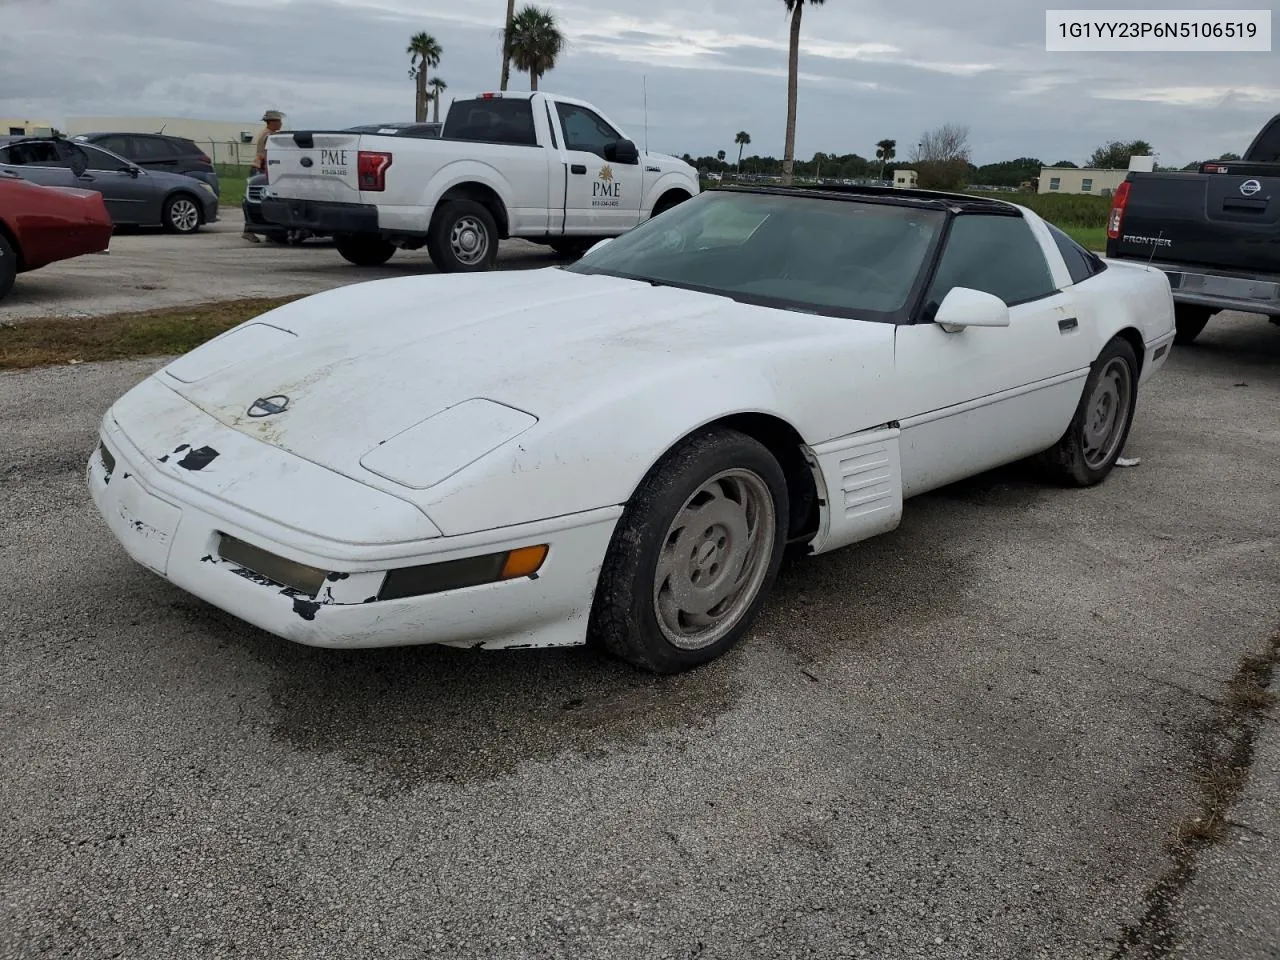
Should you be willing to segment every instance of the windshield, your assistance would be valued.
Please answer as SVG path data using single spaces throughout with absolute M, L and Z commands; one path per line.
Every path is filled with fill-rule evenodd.
M 906 308 L 944 222 L 943 212 L 882 203 L 788 195 L 708 191 L 641 225 L 591 253 L 567 270 L 580 273 L 603 274 L 688 288 L 767 306 L 875 320 L 892 320 Z

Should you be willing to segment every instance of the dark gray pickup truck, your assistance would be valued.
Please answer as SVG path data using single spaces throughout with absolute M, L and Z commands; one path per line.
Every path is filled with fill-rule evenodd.
M 1233 310 L 1262 314 L 1280 325 L 1280 118 L 1278 114 L 1265 125 L 1241 160 L 1203 162 L 1197 172 L 1155 173 L 1130 172 L 1114 195 L 1108 223 L 1107 258 L 1150 263 L 1168 275 L 1176 308 L 1176 343 L 1187 344 L 1195 340 L 1215 312 Z

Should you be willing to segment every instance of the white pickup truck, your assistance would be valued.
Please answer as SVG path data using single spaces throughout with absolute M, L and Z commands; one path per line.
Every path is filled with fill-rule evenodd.
M 439 137 L 406 137 L 389 128 L 384 134 L 343 131 L 300 131 L 272 135 L 267 142 L 268 185 L 260 210 L 266 220 L 293 229 L 333 235 L 339 253 L 350 262 L 364 267 L 384 264 L 397 250 L 425 247 L 441 272 L 483 271 L 494 265 L 500 239 L 516 237 L 548 245 L 563 255 L 576 255 L 603 238 L 613 237 L 699 193 L 697 170 L 674 157 L 640 151 L 615 125 L 587 102 L 541 93 L 485 93 L 452 103 Z

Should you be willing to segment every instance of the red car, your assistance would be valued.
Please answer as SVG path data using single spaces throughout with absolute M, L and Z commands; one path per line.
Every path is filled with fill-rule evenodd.
M 11 291 L 17 274 L 37 269 L 53 262 L 107 249 L 113 227 L 101 194 L 94 191 L 69 188 L 40 186 L 16 177 L 0 175 L 0 301 Z

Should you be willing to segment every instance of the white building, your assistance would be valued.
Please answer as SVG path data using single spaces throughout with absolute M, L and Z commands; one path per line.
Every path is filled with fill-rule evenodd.
M 896 188 L 915 189 L 918 183 L 918 171 L 907 169 L 897 169 L 894 174 L 894 185 Z
M 1128 169 L 1107 169 L 1060 167 L 1046 167 L 1041 169 L 1037 192 L 1041 194 L 1052 193 L 1089 194 L 1108 196 L 1124 181 L 1128 173 Z
M 262 121 L 251 117 L 243 121 L 219 121 L 166 117 L 68 117 L 65 131 L 68 136 L 99 132 L 162 133 L 189 139 L 206 152 L 215 163 L 247 165 L 253 160 L 253 139 L 262 126 Z

